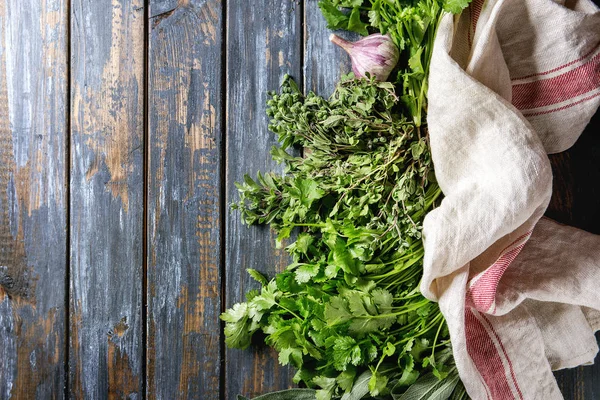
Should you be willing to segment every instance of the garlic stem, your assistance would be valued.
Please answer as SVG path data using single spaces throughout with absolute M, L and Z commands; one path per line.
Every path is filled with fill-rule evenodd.
M 329 38 L 330 41 L 343 49 L 347 51 L 353 47 L 353 43 L 346 40 L 337 35 L 332 33 Z

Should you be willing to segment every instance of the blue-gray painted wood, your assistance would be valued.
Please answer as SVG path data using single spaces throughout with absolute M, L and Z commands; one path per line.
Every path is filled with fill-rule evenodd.
M 143 180 L 144 74 L 144 0 L 114 0 L 107 2 L 72 0 L 71 5 L 71 143 L 70 210 L 71 255 L 70 270 L 70 311 L 69 392 L 71 397 L 79 399 L 139 398 L 143 396 L 143 339 L 142 302 L 143 260 L 142 255 L 144 196 Z
M 67 105 L 67 2 L 63 0 L 5 0 L 0 3 L 0 399 L 49 399 L 62 398 L 65 380 L 64 369 L 66 338 L 65 278 L 66 262 L 66 222 L 67 202 L 65 182 L 66 171 Z
M 333 91 L 341 76 L 351 71 L 351 64 L 348 56 L 346 52 L 337 46 L 330 42 L 329 38 L 331 31 L 327 28 L 327 24 L 318 6 L 318 0 L 305 0 L 305 5 L 304 9 L 305 15 L 305 31 L 304 86 L 306 90 L 310 90 L 324 97 L 328 97 Z M 358 34 L 341 31 L 335 33 L 349 40 L 355 40 L 361 37 Z
M 242 180 L 244 173 L 254 174 L 258 171 L 282 170 L 271 160 L 269 152 L 276 139 L 274 134 L 267 130 L 268 119 L 265 113 L 267 96 L 266 91 L 278 89 L 284 74 L 290 74 L 301 83 L 301 53 L 302 49 L 301 26 L 301 8 L 295 1 L 265 0 L 250 1 L 229 1 L 227 7 L 227 164 L 227 204 L 237 200 L 239 196 L 233 182 Z M 227 213 L 226 236 L 226 296 L 227 308 L 243 300 L 246 292 L 257 286 L 244 270 L 254 268 L 272 277 L 289 263 L 286 252 L 273 250 L 275 235 L 264 227 L 249 227 L 242 225 L 238 212 Z M 276 353 L 263 344 L 258 344 L 245 351 L 227 349 L 226 355 L 226 399 L 234 399 L 238 393 L 252 398 L 259 394 L 292 386 L 293 371 L 279 365 Z
M 222 137 L 222 4 L 219 0 L 196 1 L 181 1 L 175 6 L 164 7 L 167 1 L 151 1 L 149 45 L 149 145 L 148 230 L 148 285 L 147 398 L 152 399 L 191 399 L 216 400 L 220 398 L 221 351 L 222 335 L 219 317 L 221 310 L 221 211 Z

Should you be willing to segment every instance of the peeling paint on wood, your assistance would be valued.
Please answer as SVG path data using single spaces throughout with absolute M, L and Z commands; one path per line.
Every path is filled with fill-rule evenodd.
M 331 31 L 327 28 L 327 24 L 318 7 L 316 0 L 305 0 L 305 28 L 304 26 L 305 37 L 304 82 L 306 90 L 311 90 L 322 96 L 327 97 L 332 93 L 341 76 L 351 71 L 351 64 L 348 55 L 339 47 L 330 42 L 329 38 Z M 336 33 L 349 40 L 355 40 L 359 38 L 358 35 L 343 31 Z
M 14 159 L 13 134 L 10 125 L 9 98 L 7 84 L 8 68 L 5 68 L 0 85 L 0 292 L 11 297 L 15 301 L 31 301 L 35 299 L 31 294 L 35 280 L 31 270 L 26 262 L 23 233 L 23 226 L 18 215 L 18 206 L 24 204 L 15 201 L 17 196 L 16 189 L 20 184 L 15 184 L 15 170 L 17 170 Z M 2 65 L 6 67 L 6 59 L 3 53 Z M 20 200 L 30 200 L 22 195 Z
M 70 315 L 69 340 L 70 351 L 68 363 L 70 379 L 69 397 L 77 399 L 85 399 L 83 385 L 84 378 L 83 371 L 83 360 L 81 354 L 80 334 L 79 330 L 82 325 L 82 311 L 81 300 L 79 300 L 77 306 Z
M 117 335 L 109 339 L 108 346 L 108 399 L 131 399 L 140 398 L 139 374 L 133 371 L 131 365 L 129 358 L 123 347 L 121 340 L 122 336 Z
M 66 0 L 9 0 L 0 2 L 0 360 L 0 399 L 61 398 L 64 384 L 65 316 L 66 216 L 65 185 L 65 159 L 67 74 L 66 65 Z
M 219 0 L 195 1 L 150 1 L 151 24 L 149 58 L 149 168 L 151 172 L 148 190 L 148 340 L 147 395 L 149 399 L 220 399 L 220 345 L 222 338 L 219 316 L 221 305 L 220 292 L 221 204 L 221 135 L 222 131 L 221 70 L 222 6 Z
M 70 395 L 78 398 L 143 397 L 142 302 L 143 179 L 144 51 L 144 0 L 112 0 L 108 2 L 92 2 L 85 0 L 73 0 L 71 6 L 71 94 L 71 287 L 71 331 L 69 368 L 70 372 Z
M 98 46 L 98 61 L 85 66 L 92 72 L 85 71 L 84 82 L 74 81 L 73 118 L 73 128 L 85 136 L 80 144 L 90 159 L 84 176 L 88 182 L 101 172 L 107 173 L 109 179 L 103 183 L 116 200 L 120 200 L 124 211 L 128 212 L 129 202 L 129 181 L 137 166 L 134 158 L 142 152 L 141 140 L 136 132 L 141 132 L 140 119 L 138 113 L 142 116 L 143 76 L 143 12 L 135 9 L 143 6 L 143 0 L 132 0 L 126 1 L 112 0 L 111 8 L 98 4 L 110 13 L 110 26 L 98 26 L 104 37 L 100 38 L 90 38 L 91 43 L 83 43 L 82 55 L 90 47 Z M 108 54 L 101 53 L 100 49 L 107 50 Z M 80 28 L 79 22 L 75 22 L 76 28 Z M 103 23 L 99 17 L 97 23 Z
M 293 1 L 258 0 L 250 2 L 242 1 L 229 2 L 227 9 L 227 105 L 227 204 L 237 200 L 239 196 L 233 182 L 241 180 L 245 173 L 253 174 L 257 171 L 282 170 L 271 160 L 270 149 L 276 142 L 276 136 L 267 130 L 268 119 L 265 113 L 266 91 L 278 89 L 285 73 L 292 75 L 301 84 L 302 19 L 301 8 Z M 226 235 L 226 298 L 228 307 L 244 299 L 244 293 L 258 285 L 244 272 L 248 268 L 254 268 L 271 277 L 291 262 L 285 252 L 273 250 L 275 235 L 264 227 L 247 227 L 242 224 L 238 212 L 227 214 Z M 252 351 L 226 350 L 226 399 L 233 399 L 238 393 L 250 397 L 270 391 L 290 387 L 293 373 L 289 368 L 279 365 L 276 352 L 270 351 L 265 344 L 252 347 Z
M 52 369 L 48 369 L 47 365 L 62 366 L 62 349 L 64 345 L 61 333 L 55 330 L 63 328 L 57 324 L 57 309 L 51 309 L 47 315 L 40 315 L 36 317 L 32 311 L 26 316 L 30 318 L 26 323 L 24 313 L 14 313 L 17 354 L 17 370 L 11 397 L 17 399 L 33 398 L 34 392 L 36 397 L 41 397 L 36 387 L 32 386 L 32 382 L 45 382 L 48 378 L 52 379 Z M 54 387 L 47 395 L 57 398 L 59 394 Z

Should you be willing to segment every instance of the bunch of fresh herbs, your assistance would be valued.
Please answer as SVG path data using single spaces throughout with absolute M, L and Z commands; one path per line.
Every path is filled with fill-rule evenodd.
M 278 234 L 276 246 L 285 248 L 293 260 L 286 271 L 269 280 L 255 270 L 248 271 L 262 286 L 261 290 L 249 291 L 246 302 L 237 304 L 223 314 L 227 346 L 244 349 L 249 346 L 254 333 L 261 331 L 266 342 L 279 352 L 279 362 L 297 368 L 294 381 L 316 389 L 317 400 L 336 398 L 355 400 L 371 396 L 384 399 L 466 399 L 467 395 L 460 381 L 452 358 L 448 331 L 437 305 L 424 298 L 419 291 L 424 250 L 421 237 L 423 218 L 436 204 L 441 192 L 435 181 L 424 121 L 426 110 L 427 75 L 437 25 L 444 11 L 459 12 L 469 0 L 321 0 L 319 5 L 331 28 L 352 30 L 364 34 L 373 31 L 389 33 L 404 57 L 394 83 L 378 82 L 372 78 L 357 79 L 351 74 L 342 78 L 331 98 L 325 99 L 313 93 L 304 96 L 290 77 L 285 78 L 279 93 L 270 93 L 267 112 L 271 119 L 269 128 L 278 135 L 280 146 L 272 149 L 272 158 L 285 166 L 285 174 L 259 173 L 255 179 L 247 175 L 239 186 L 240 200 L 232 207 L 240 211 L 246 224 L 269 224 Z M 305 148 L 304 157 L 295 156 L 289 150 L 294 147 Z
M 434 179 L 427 142 L 413 123 L 397 112 L 399 101 L 392 84 L 368 79 L 356 80 L 352 74 L 343 78 L 329 101 L 310 92 L 305 98 L 289 76 L 283 81 L 280 94 L 271 93 L 267 112 L 272 119 L 270 129 L 277 133 L 281 147 L 272 148 L 272 158 L 285 165 L 286 174 L 260 173 L 255 180 L 246 175 L 243 183 L 238 185 L 240 200 L 235 206 L 248 224 L 268 224 L 278 232 L 277 246 L 281 246 L 294 230 L 298 230 L 295 240 L 285 248 L 294 260 L 287 270 L 269 281 L 256 271 L 249 271 L 262 285 L 262 290 L 249 292 L 245 303 L 237 304 L 225 313 L 227 343 L 230 347 L 247 348 L 255 331 L 261 330 L 266 336 L 266 343 L 278 349 L 280 362 L 298 368 L 294 380 L 319 389 L 318 399 L 327 399 L 363 390 L 373 396 L 399 396 L 421 376 L 431 380 L 429 373 L 451 393 L 458 383 L 450 352 L 447 329 L 436 304 L 422 297 L 417 287 L 422 273 L 423 246 L 421 236 L 423 217 L 434 205 L 441 192 Z M 295 145 L 305 148 L 305 157 L 294 157 L 288 150 Z

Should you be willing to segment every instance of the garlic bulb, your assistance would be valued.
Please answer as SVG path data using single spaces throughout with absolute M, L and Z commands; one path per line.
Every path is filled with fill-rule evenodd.
M 367 72 L 378 81 L 386 81 L 399 60 L 399 51 L 389 35 L 373 34 L 363 38 L 355 42 L 350 42 L 332 33 L 329 40 L 343 49 L 350 55 L 352 63 L 352 69 L 357 78 L 361 78 L 365 77 Z

